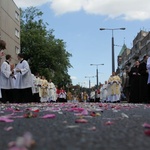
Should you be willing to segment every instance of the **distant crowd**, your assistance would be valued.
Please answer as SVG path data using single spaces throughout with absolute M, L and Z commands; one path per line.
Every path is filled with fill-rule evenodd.
M 150 57 L 147 55 L 145 55 L 142 61 L 136 60 L 135 61 L 134 65 L 130 67 L 128 65 L 125 67 L 121 78 L 113 72 L 109 79 L 104 83 L 106 84 L 101 85 L 100 90 L 100 98 L 101 102 L 114 102 L 126 101 L 130 103 L 150 103 Z M 91 95 L 90 101 L 93 101 L 95 96 L 95 92 L 93 90 L 90 95 Z
M 30 68 L 28 62 L 24 58 L 23 54 L 19 53 L 18 56 L 18 63 L 15 67 L 10 65 L 11 59 L 11 55 L 6 55 L 6 60 L 2 64 L 0 70 L 0 100 L 3 104 L 8 102 L 13 103 L 41 102 L 98 102 L 117 103 L 123 100 L 132 103 L 150 103 L 150 58 L 146 54 L 143 58 L 142 63 L 136 60 L 134 65 L 130 68 L 125 68 L 123 73 L 122 78 L 114 72 L 112 74 L 107 81 L 99 87 L 95 89 L 93 88 L 88 91 L 82 91 L 78 94 L 74 92 L 74 93 L 69 89 L 65 90 L 63 87 L 59 87 L 53 83 L 51 79 L 47 80 L 44 76 L 40 76 L 38 73 L 35 75 L 31 73 Z

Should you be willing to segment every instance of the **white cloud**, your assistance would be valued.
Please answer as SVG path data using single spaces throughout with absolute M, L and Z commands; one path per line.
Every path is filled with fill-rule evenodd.
M 81 10 L 83 5 L 85 1 L 86 0 L 52 0 L 50 7 L 51 7 L 51 8 L 55 13 L 57 15 L 66 14 L 64 13 L 71 12 L 79 11 Z
M 32 6 L 34 7 L 43 5 L 44 4 L 51 1 L 52 0 L 13 0 L 16 4 L 18 7 L 24 8 Z
M 73 80 L 77 80 L 77 77 L 73 76 L 71 76 L 72 81 Z
M 110 18 L 122 18 L 126 20 L 143 20 L 150 19 L 150 10 L 149 8 L 150 4 L 150 0 L 105 0 L 14 0 L 15 3 L 20 7 L 38 6 L 42 5 L 46 3 L 50 5 L 50 7 L 54 12 L 57 15 L 62 15 L 66 13 L 72 12 L 76 12 L 82 10 L 89 14 L 102 15 L 108 16 Z

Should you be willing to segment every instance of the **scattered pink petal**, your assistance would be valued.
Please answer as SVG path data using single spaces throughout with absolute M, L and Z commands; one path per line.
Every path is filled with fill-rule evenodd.
M 26 111 L 32 111 L 32 109 L 30 108 L 26 108 Z
M 26 112 L 28 113 L 24 114 L 24 118 L 33 118 L 37 117 L 37 114 L 30 112 Z
M 13 111 L 13 109 L 11 108 L 7 108 L 6 111 Z
M 122 108 L 120 106 L 116 106 L 115 108 L 116 110 L 120 110 Z
M 92 112 L 91 111 L 90 116 L 95 117 L 96 115 L 96 113 L 94 112 Z
M 28 146 L 28 148 L 32 146 L 33 138 L 31 133 L 30 132 L 26 132 L 23 137 L 24 139 L 24 143 L 27 148 Z
M 24 116 L 13 116 L 10 118 L 24 118 Z
M 81 114 L 84 115 L 88 115 L 88 111 L 86 109 L 82 111 Z
M 96 130 L 96 127 L 94 126 L 92 127 L 87 129 L 94 131 Z
M 72 108 L 69 110 L 68 111 L 80 112 L 84 111 L 84 108 Z
M 16 113 L 23 112 L 22 110 L 15 110 L 13 112 L 15 113 L 18 112 Z
M 142 126 L 145 128 L 150 128 L 150 124 L 146 123 L 145 122 Z
M 16 144 L 16 142 L 14 141 L 12 141 L 8 143 L 8 147 L 14 147 Z
M 4 130 L 9 131 L 13 129 L 13 127 L 12 126 L 4 128 Z
M 111 125 L 115 123 L 111 121 L 107 121 L 106 123 L 105 121 L 105 125 Z
M 37 108 L 33 108 L 32 111 L 37 112 L 41 111 Z
M 35 141 L 34 141 L 30 132 L 26 132 L 23 136 L 17 137 L 16 141 L 12 141 L 8 143 L 8 147 L 9 149 L 7 150 L 28 150 L 34 146 L 35 145 Z
M 51 118 L 55 118 L 56 115 L 54 114 L 48 114 L 46 115 L 45 115 L 42 117 L 40 117 L 44 119 Z
M 146 130 L 144 131 L 145 135 L 150 136 L 150 130 Z
M 15 121 L 8 118 L 1 117 L 0 120 L 0 122 L 6 122 L 8 123 L 11 122 Z
M 75 123 L 87 123 L 89 121 L 85 119 L 77 119 L 76 118 Z

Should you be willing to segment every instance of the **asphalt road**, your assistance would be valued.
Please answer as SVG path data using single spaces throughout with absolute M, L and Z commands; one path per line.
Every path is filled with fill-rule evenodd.
M 44 103 L 34 103 L 30 104 L 0 104 L 0 150 L 24 150 L 24 149 L 28 150 L 32 149 L 33 150 L 149 150 L 150 148 L 150 109 L 150 105 L 146 104 L 129 104 L 125 103 L 115 104 L 87 103 Z M 26 133 L 30 133 L 32 135 L 30 147 L 24 146 L 23 142 L 18 142 L 19 137 L 23 137 Z M 16 146 L 9 146 L 11 145 L 18 145 Z

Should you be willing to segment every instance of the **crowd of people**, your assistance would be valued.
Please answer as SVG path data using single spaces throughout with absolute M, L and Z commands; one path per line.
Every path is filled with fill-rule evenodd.
M 150 103 L 150 57 L 147 55 L 145 55 L 142 61 L 137 60 L 136 59 L 134 64 L 129 70 L 129 66 L 125 68 L 121 79 L 117 74 L 116 76 L 114 72 L 108 80 L 108 84 L 106 80 L 105 84 L 100 88 L 101 90 L 101 98 L 103 102 L 118 102 L 122 100 L 125 100 L 130 103 Z
M 3 103 L 9 102 L 12 103 L 18 103 L 37 102 L 57 102 L 55 101 L 62 102 L 66 102 L 66 94 L 65 90 L 61 87 L 58 89 L 57 87 L 51 80 L 47 81 L 44 76 L 39 76 L 39 74 L 33 75 L 35 74 L 32 74 L 28 63 L 24 58 L 23 54 L 19 53 L 21 54 L 18 54 L 18 63 L 15 67 L 11 65 L 10 66 L 11 59 L 11 55 L 6 55 L 6 61 L 3 62 L 1 66 L 0 73 L 0 101 Z
M 93 102 L 99 102 L 97 101 L 101 102 L 114 103 L 120 102 L 122 93 L 121 91 L 122 87 L 122 82 L 121 78 L 117 75 L 116 74 L 114 71 L 110 77 L 109 77 L 108 81 L 105 81 L 105 83 L 100 85 L 99 89 L 95 90 L 93 90 L 91 91 L 89 101 L 91 102 L 95 101 Z
M 41 76 L 37 73 L 36 75 L 32 74 L 28 62 L 24 58 L 23 54 L 19 53 L 18 56 L 18 63 L 15 67 L 10 65 L 11 59 L 11 55 L 6 55 L 6 60 L 2 63 L 0 71 L 0 101 L 3 103 L 9 102 L 12 103 L 16 103 L 39 102 L 102 102 L 115 103 L 119 102 L 123 99 L 129 102 L 134 103 L 150 103 L 150 57 L 145 55 L 142 62 L 136 60 L 134 65 L 130 69 L 126 67 L 121 79 L 114 71 L 106 82 L 96 89 L 89 89 L 92 90 L 88 93 L 85 91 L 80 92 L 78 95 L 76 93 L 72 93 L 71 90 L 67 89 L 67 93 L 63 87 L 58 87 L 53 83 L 51 79 L 47 80 L 44 76 Z

